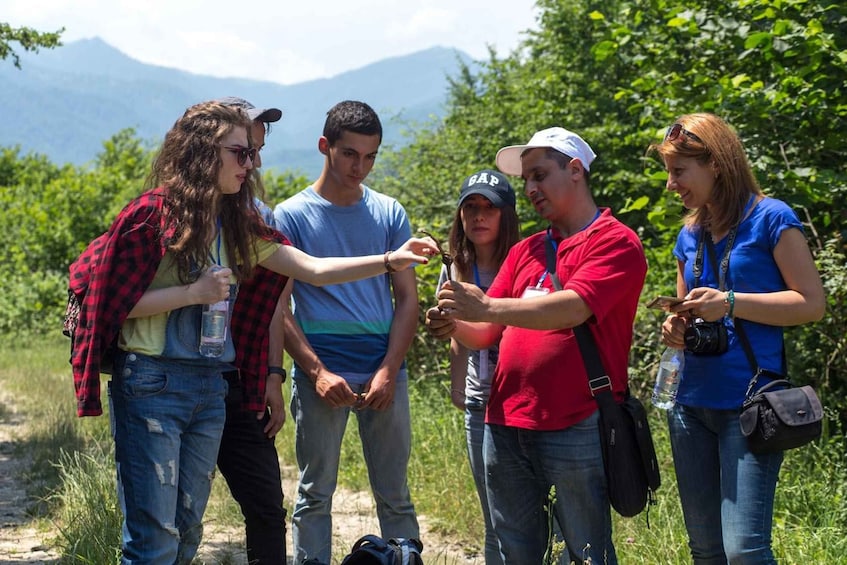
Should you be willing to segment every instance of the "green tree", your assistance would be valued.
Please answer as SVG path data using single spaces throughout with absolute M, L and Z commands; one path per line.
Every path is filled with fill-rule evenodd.
M 11 57 L 15 66 L 20 69 L 20 61 L 19 56 L 12 47 L 12 42 L 16 42 L 26 51 L 38 52 L 40 47 L 51 49 L 61 45 L 60 36 L 64 31 L 64 27 L 54 32 L 39 32 L 29 27 L 12 28 L 10 24 L 4 22 L 0 22 L 0 60 L 4 60 L 9 57 Z
M 793 206 L 805 222 L 813 250 L 818 253 L 832 240 L 831 248 L 842 253 L 847 217 L 840 203 L 847 188 L 847 145 L 843 141 L 847 111 L 847 5 L 821 0 L 538 0 L 538 25 L 514 52 L 499 58 L 493 51 L 476 74 L 467 68 L 452 81 L 446 117 L 393 157 L 385 184 L 408 206 L 414 222 L 445 229 L 452 217 L 458 187 L 463 177 L 478 168 L 492 166 L 498 147 L 525 142 L 535 130 L 559 124 L 582 134 L 599 154 L 591 170 L 591 184 L 599 204 L 609 207 L 641 235 L 651 267 L 644 293 L 673 293 L 675 272 L 670 251 L 683 213 L 677 199 L 664 190 L 666 176 L 659 161 L 645 154 L 649 144 L 659 141 L 664 130 L 679 114 L 702 111 L 718 113 L 738 130 L 763 189 Z M 633 350 L 633 374 L 649 375 L 656 360 L 659 314 L 641 310 Z M 792 330 L 810 336 L 791 344 L 817 343 L 820 347 L 795 350 L 798 366 L 822 369 L 823 360 L 839 358 L 836 341 L 817 334 L 828 326 L 820 324 Z M 422 270 L 422 307 L 431 305 L 436 273 Z M 518 205 L 525 232 L 538 230 L 539 222 L 524 200 Z M 829 383 L 840 383 L 839 399 L 847 392 L 847 376 L 838 371 L 827 371 Z M 419 362 L 426 367 L 434 346 L 424 340 Z M 843 321 L 845 305 L 831 302 L 830 317 Z M 830 271 L 839 264 L 839 255 L 830 253 L 824 266 Z

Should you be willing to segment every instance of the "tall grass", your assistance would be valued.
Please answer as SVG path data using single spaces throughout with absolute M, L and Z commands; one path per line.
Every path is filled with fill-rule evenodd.
M 41 501 L 34 514 L 51 520 L 59 533 L 55 543 L 62 549 L 67 563 L 115 563 L 119 544 L 120 515 L 115 503 L 112 449 L 107 417 L 77 419 L 67 354 L 67 340 L 59 338 L 6 345 L 0 349 L 0 386 L 27 415 L 28 435 L 17 442 L 20 455 L 29 454 L 35 463 L 27 477 L 33 494 Z M 463 415 L 449 403 L 447 387 L 433 379 L 412 382 L 410 392 L 413 428 L 413 446 L 408 478 L 415 506 L 439 532 L 463 544 L 469 552 L 481 552 L 482 521 L 466 455 Z M 776 499 L 774 534 L 774 550 L 781 563 L 844 563 L 847 552 L 847 460 L 843 430 L 833 429 L 822 442 L 786 453 Z M 614 518 L 614 538 L 620 561 L 627 564 L 681 564 L 690 562 L 663 413 L 652 409 L 650 418 L 664 482 L 658 493 L 658 503 L 634 519 Z M 369 487 L 355 425 L 352 421 L 344 440 L 339 484 L 347 488 L 367 491 Z M 216 481 L 206 520 L 241 527 L 241 517 L 222 480 Z M 294 464 L 293 422 L 289 421 L 276 440 L 283 463 Z M 11 409 L 0 404 L 0 419 Z M 286 492 L 289 506 L 295 493 Z

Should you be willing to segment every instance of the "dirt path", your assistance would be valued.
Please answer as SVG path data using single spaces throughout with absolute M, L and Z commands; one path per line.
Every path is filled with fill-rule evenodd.
M 15 440 L 25 436 L 25 422 L 21 414 L 15 412 L 8 399 L 0 397 L 0 407 L 5 406 L 6 412 L 0 412 L 0 563 L 7 565 L 57 565 L 60 556 L 51 544 L 56 535 L 54 529 L 38 530 L 26 510 L 32 503 L 19 479 L 21 470 L 26 468 L 27 461 L 15 458 Z M 343 548 L 349 548 L 362 535 L 379 532 L 371 494 L 339 490 L 334 497 L 333 524 L 333 547 L 337 555 Z M 211 565 L 224 561 L 233 565 L 246 565 L 246 556 L 242 549 L 243 531 L 239 528 L 217 526 L 213 523 L 207 523 L 205 536 L 196 563 Z M 483 559 L 465 556 L 461 547 L 432 533 L 425 516 L 420 516 L 421 536 L 425 546 L 423 555 L 427 565 L 481 565 Z M 283 488 L 286 496 L 293 498 L 296 490 L 295 469 L 283 467 Z M 287 546 L 291 548 L 290 527 Z
M 0 407 L 5 406 L 5 411 L 0 414 L 0 563 L 12 565 L 21 564 L 58 564 L 58 555 L 45 540 L 56 534 L 35 530 L 32 519 L 27 513 L 27 509 L 33 502 L 28 496 L 19 478 L 23 470 L 27 468 L 27 461 L 15 459 L 15 440 L 23 436 L 25 428 L 22 416 L 14 410 L 4 397 L 0 397 Z

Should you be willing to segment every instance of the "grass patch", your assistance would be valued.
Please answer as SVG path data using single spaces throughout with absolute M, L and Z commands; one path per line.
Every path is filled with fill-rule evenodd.
M 27 414 L 27 434 L 15 441 L 18 453 L 30 455 L 35 463 L 26 477 L 32 493 L 43 502 L 32 510 L 34 517 L 51 521 L 59 530 L 59 544 L 67 562 L 115 563 L 120 539 L 120 515 L 115 502 L 113 448 L 107 416 L 77 419 L 70 370 L 67 360 L 67 340 L 60 337 L 6 344 L 0 350 L 0 386 L 6 394 L 6 405 L 0 404 L 0 418 L 8 419 L 15 408 Z M 413 443 L 408 479 L 416 508 L 441 533 L 461 543 L 470 552 L 481 552 L 483 525 L 466 454 L 463 414 L 451 406 L 443 383 L 412 381 L 410 388 Z M 847 553 L 847 457 L 843 429 L 829 429 L 826 440 L 787 453 L 775 499 L 774 550 L 781 563 L 839 563 Z M 663 477 L 657 504 L 649 509 L 649 529 L 646 514 L 628 520 L 614 515 L 614 538 L 620 562 L 630 564 L 688 564 L 690 560 L 674 476 L 664 412 L 648 409 Z M 339 484 L 347 489 L 370 491 L 353 415 L 343 443 Z M 206 517 L 206 522 L 241 528 L 242 517 L 223 480 L 215 481 Z M 294 425 L 290 418 L 276 440 L 283 463 L 294 465 Z M 285 492 L 289 511 L 296 493 Z M 221 564 L 232 561 L 225 551 L 219 555 Z

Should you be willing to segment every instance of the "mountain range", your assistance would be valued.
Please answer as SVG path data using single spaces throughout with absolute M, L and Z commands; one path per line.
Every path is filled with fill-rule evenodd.
M 404 56 L 389 58 L 328 78 L 287 85 L 260 80 L 211 77 L 139 62 L 97 38 L 74 41 L 55 49 L 21 54 L 21 69 L 15 68 L 10 60 L 0 60 L 0 147 L 19 146 L 23 154 L 34 152 L 47 156 L 53 163 L 91 164 L 105 140 L 124 128 L 133 127 L 139 137 L 156 145 L 185 109 L 196 102 L 228 96 L 241 96 L 259 107 L 279 107 L 284 117 L 272 127 L 262 154 L 264 167 L 302 172 L 311 178 L 319 172 L 324 159 L 316 149 L 327 110 L 339 100 L 354 99 L 365 101 L 379 113 L 384 127 L 384 146 L 404 144 L 404 132 L 443 115 L 449 86 L 448 77 L 457 75 L 461 64 L 474 65 L 468 54 L 440 46 Z

